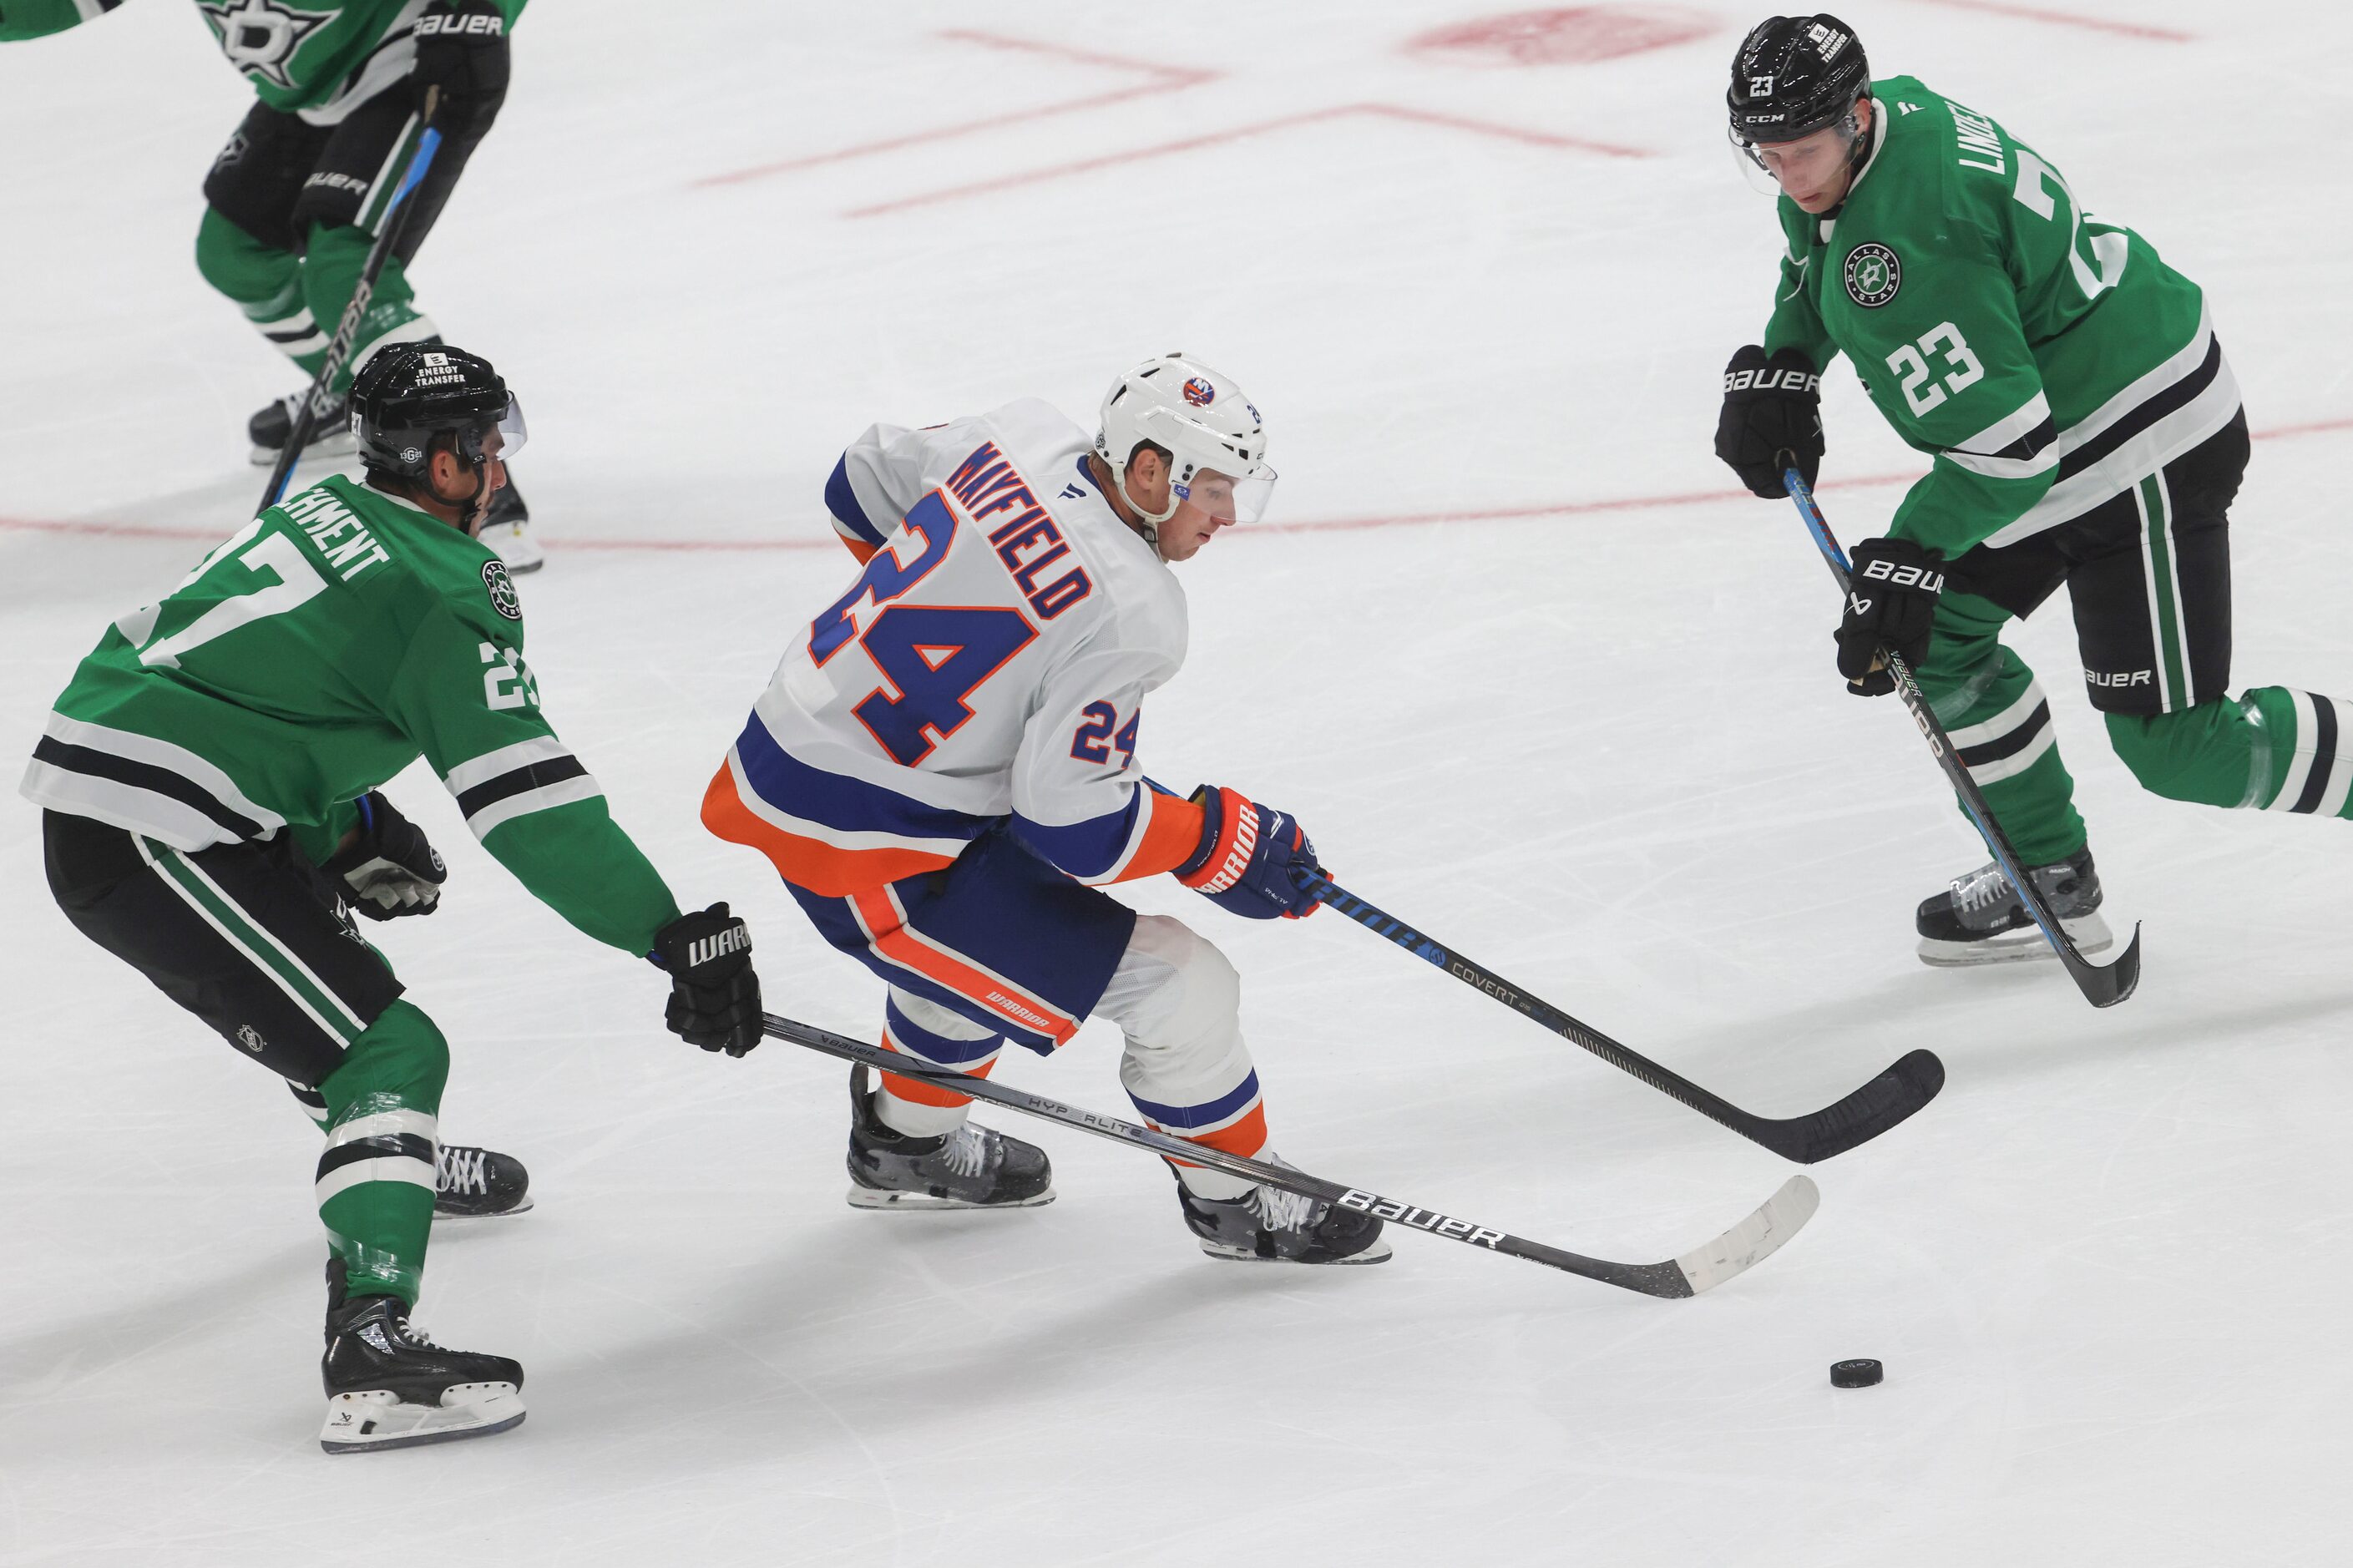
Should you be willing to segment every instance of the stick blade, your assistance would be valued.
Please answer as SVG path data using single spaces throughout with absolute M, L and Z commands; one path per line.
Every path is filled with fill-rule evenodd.
M 2136 990 L 2140 973 L 2140 924 L 2137 921 L 2132 937 L 2124 952 L 2105 966 L 2094 965 L 2070 948 L 2062 953 L 2069 972 L 2090 1004 L 2102 1009 L 2127 999 Z
M 1674 1260 L 1673 1265 L 1687 1283 L 1690 1295 L 1701 1294 L 1746 1270 L 1784 1246 L 1816 1214 L 1821 1199 L 1818 1188 L 1809 1176 L 1795 1174 L 1759 1208 L 1723 1235 Z
M 1806 1117 L 1762 1124 L 1753 1138 L 1787 1158 L 1802 1164 L 1820 1163 L 1871 1141 L 1916 1113 L 1939 1093 L 1947 1078 L 1943 1063 L 1932 1051 L 1923 1048 L 1913 1050 L 1867 1083 L 1832 1105 Z

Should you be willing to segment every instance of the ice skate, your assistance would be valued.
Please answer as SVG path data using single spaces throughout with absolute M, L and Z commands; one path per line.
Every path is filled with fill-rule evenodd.
M 1382 1237 L 1381 1220 L 1306 1196 L 1261 1184 L 1240 1197 L 1224 1200 L 1200 1197 L 1178 1179 L 1178 1193 L 1186 1221 L 1208 1256 L 1224 1260 L 1291 1262 L 1312 1265 L 1362 1265 L 1388 1260 L 1393 1249 Z
M 522 574 L 539 570 L 544 563 L 544 553 L 530 531 L 528 508 L 514 484 L 511 468 L 506 482 L 492 499 L 486 519 L 477 535 L 479 541 L 498 555 L 511 574 Z
M 256 467 L 275 465 L 293 428 L 297 411 L 308 395 L 307 387 L 304 392 L 287 395 L 253 414 L 248 422 L 248 437 L 251 444 L 250 460 Z M 326 416 L 315 421 L 302 455 L 305 459 L 328 458 L 342 460 L 356 453 L 356 441 L 349 427 L 347 397 L 337 396 Z
M 1916 917 L 1919 959 L 1933 966 L 1962 966 L 2056 956 L 2053 950 L 1997 863 L 1990 863 L 1954 881 L 1947 890 L 1921 903 Z M 2028 868 L 2028 873 L 2070 939 L 2086 955 L 2113 946 L 2112 931 L 2097 911 L 2104 898 L 2088 847 L 2064 861 Z
M 328 1453 L 353 1453 L 482 1436 L 512 1428 L 525 1418 L 520 1394 L 524 1376 L 519 1363 L 508 1357 L 443 1350 L 408 1323 L 406 1305 L 395 1296 L 343 1298 L 343 1264 L 333 1258 L 328 1268 L 330 1299 L 322 1370 L 329 1407 L 320 1443 Z
M 515 1157 L 477 1147 L 442 1144 L 437 1152 L 435 1219 L 508 1216 L 532 1209 L 527 1169 Z
M 865 1066 L 853 1068 L 850 1084 L 854 1117 L 846 1163 L 853 1184 L 846 1197 L 850 1205 L 862 1208 L 976 1209 L 1039 1206 L 1053 1202 L 1050 1164 L 1042 1149 L 969 1121 L 944 1134 L 916 1138 L 894 1131 L 875 1115 Z

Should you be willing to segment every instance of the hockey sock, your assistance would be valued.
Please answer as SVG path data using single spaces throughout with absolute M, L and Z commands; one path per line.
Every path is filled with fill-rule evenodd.
M 1239 1025 L 1240 977 L 1218 949 L 1176 919 L 1143 914 L 1095 1011 L 1118 1022 L 1126 1038 L 1120 1076 L 1133 1103 L 1153 1127 L 1230 1153 L 1257 1159 L 1268 1152 L 1268 1134 L 1257 1077 Z M 1256 1184 L 1244 1178 L 1173 1160 L 1179 1180 L 1199 1197 L 1238 1198 Z
M 2353 709 L 2328 697 L 2285 688 L 2250 689 L 2237 700 L 2219 699 L 2172 713 L 2147 717 L 2111 715 L 2106 720 L 2113 746 L 2145 788 L 2164 797 L 2229 808 L 2249 807 L 2327 816 L 2353 816 L 2353 761 L 2345 734 Z
M 356 288 L 375 237 L 355 225 L 329 227 L 320 224 L 311 228 L 301 268 L 301 289 L 307 310 L 324 332 L 313 353 L 295 355 L 297 363 L 314 374 L 322 362 L 329 341 Z M 397 256 L 386 258 L 351 349 L 329 393 L 342 395 L 375 349 L 386 343 L 414 342 L 438 334 L 438 327 L 414 309 L 412 290 Z
M 219 292 L 239 306 L 246 317 L 271 345 L 301 364 L 306 357 L 312 373 L 329 342 L 329 333 L 319 327 L 303 295 L 301 260 L 291 253 L 258 239 L 212 208 L 207 208 L 200 225 L 195 257 L 200 273 Z
M 323 1132 L 331 1130 L 332 1119 L 325 1096 L 316 1089 L 289 1081 L 288 1087 L 305 1115 Z
M 923 997 L 894 987 L 888 995 L 883 1047 L 931 1065 L 985 1078 L 993 1069 L 1005 1037 Z M 952 1131 L 967 1119 L 971 1097 L 915 1079 L 884 1072 L 874 1104 L 876 1117 L 895 1131 L 912 1137 L 930 1137 Z
M 448 1047 L 438 1028 L 417 1006 L 397 1000 L 349 1047 L 340 1067 L 320 1086 L 330 1109 L 327 1144 L 317 1167 L 316 1198 L 333 1251 L 346 1265 L 349 1295 L 394 1294 L 413 1306 L 417 1299 L 436 1197 L 437 1115 L 448 1068 Z
M 2059 755 L 2049 705 L 2030 668 L 1997 638 L 2007 614 L 1989 600 L 1966 593 L 1947 592 L 1939 603 L 1929 650 L 1915 675 L 1963 763 L 2026 866 L 2046 865 L 2069 858 L 2085 846 L 2087 830 L 2073 804 L 2073 781 Z

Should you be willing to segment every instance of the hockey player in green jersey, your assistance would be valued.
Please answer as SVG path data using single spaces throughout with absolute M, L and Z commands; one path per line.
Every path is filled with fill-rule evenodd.
M 1787 250 L 1764 343 L 1741 349 L 1728 366 L 1715 449 L 1757 495 L 1782 498 L 1785 453 L 1811 482 L 1822 454 L 1818 374 L 1842 353 L 1900 437 L 1933 460 L 1879 537 L 1852 549 L 1854 587 L 1837 633 L 1839 670 L 1862 696 L 1894 689 L 1875 654 L 1882 645 L 1904 656 L 2039 889 L 2084 952 L 2109 945 L 2098 880 L 2042 689 L 1998 634 L 2067 584 L 2089 696 L 2117 753 L 2146 789 L 2179 801 L 2328 816 L 2352 816 L 2353 746 L 2338 742 L 2353 707 L 2283 686 L 2227 694 L 2232 645 L 2227 518 L 2250 452 L 2245 417 L 2199 286 L 2168 266 L 2140 234 L 2092 216 L 2053 164 L 1992 120 L 1903 76 L 1871 80 L 1861 41 L 1835 16 L 1769 17 L 1739 47 L 1728 95 L 1731 138 L 1745 159 L 1776 185 Z M 1989 864 L 1920 905 L 1920 956 L 1944 965 L 2050 953 L 2006 876 Z
M 206 281 L 240 309 L 267 342 L 315 376 L 417 138 L 427 90 L 438 89 L 433 121 L 443 139 L 427 178 L 413 195 L 400 240 L 385 263 L 332 398 L 345 396 L 350 372 L 383 344 L 433 339 L 438 329 L 417 307 L 406 270 L 502 104 L 510 76 L 508 35 L 528 0 L 195 0 L 227 60 L 250 81 L 259 99 L 216 159 L 203 186 L 207 206 L 196 235 L 196 263 Z M 53 34 L 116 9 L 121 0 L 0 0 L 0 43 Z M 520 494 L 511 483 L 501 490 L 481 537 L 518 574 L 543 564 Z M 255 463 L 274 464 L 290 434 L 299 392 L 263 407 L 248 423 Z M 351 453 L 344 420 L 338 415 L 314 429 L 305 454 L 338 458 Z
M 601 789 L 542 715 L 536 675 L 523 658 L 522 608 L 501 563 L 475 538 L 522 433 L 519 411 L 488 362 L 447 345 L 399 344 L 379 351 L 354 382 L 353 404 L 366 484 L 333 477 L 269 510 L 211 552 L 170 595 L 114 622 L 57 700 L 21 788 L 41 807 L 51 889 L 73 923 L 248 1055 L 323 1101 L 328 1132 L 315 1192 L 330 1239 L 324 1447 L 335 1453 L 478 1436 L 520 1422 L 522 1370 L 509 1358 L 439 1350 L 406 1326 L 419 1286 L 434 1200 L 437 1114 L 450 1057 L 443 1037 L 351 923 L 348 907 L 380 918 L 433 909 L 445 874 L 440 858 L 378 790 L 421 754 L 449 790 L 473 833 L 531 891 L 585 933 L 668 971 L 669 1026 L 693 1044 L 741 1057 L 761 1038 L 760 999 L 744 927 L 723 904 L 683 916 L 663 880 L 608 814 Z

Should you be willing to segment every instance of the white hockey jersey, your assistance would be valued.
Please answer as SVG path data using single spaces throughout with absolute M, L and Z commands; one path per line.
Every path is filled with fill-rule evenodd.
M 847 448 L 826 490 L 838 531 L 866 563 L 856 582 L 797 637 L 705 795 L 703 820 L 720 837 L 762 849 L 788 881 L 817 893 L 843 897 L 952 863 L 970 841 L 1003 820 L 1032 849 L 1080 881 L 1097 885 L 1168 870 L 1190 855 L 1200 834 L 1200 809 L 1149 787 L 1135 760 L 1143 700 L 1180 668 L 1187 638 L 1185 595 L 1166 563 L 1114 514 L 1086 469 L 1089 437 L 1050 405 L 1029 399 L 921 431 L 876 425 Z

